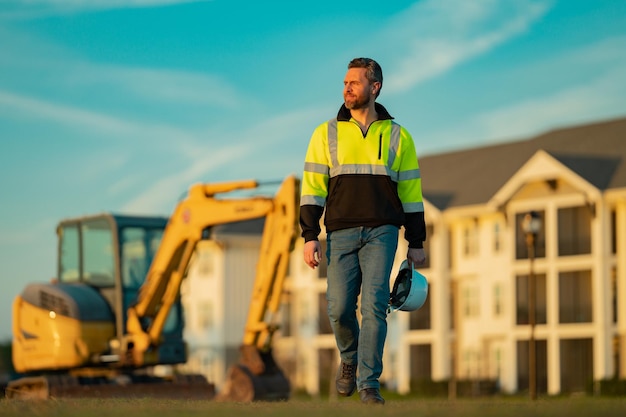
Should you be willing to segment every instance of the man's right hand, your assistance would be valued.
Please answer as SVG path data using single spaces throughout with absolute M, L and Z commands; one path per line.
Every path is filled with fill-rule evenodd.
M 426 255 L 423 248 L 409 248 L 407 255 L 407 262 L 415 268 L 419 265 L 423 265 L 425 262 Z
M 321 243 L 317 240 L 312 240 L 305 243 L 303 253 L 305 262 L 310 268 L 314 269 L 318 266 L 323 257 L 321 249 Z

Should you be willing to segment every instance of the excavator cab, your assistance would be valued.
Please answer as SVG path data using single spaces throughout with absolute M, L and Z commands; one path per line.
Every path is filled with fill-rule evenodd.
M 14 303 L 14 334 L 13 359 L 16 370 L 23 373 L 45 370 L 54 371 L 90 366 L 101 366 L 120 361 L 120 351 L 115 341 L 123 338 L 128 309 L 136 300 L 156 251 L 160 244 L 168 219 L 161 217 L 137 217 L 107 214 L 64 220 L 57 226 L 58 246 L 58 264 L 57 279 L 51 283 L 37 283 L 28 285 Z M 182 305 L 179 298 L 170 311 L 163 330 L 157 356 L 159 364 L 176 364 L 186 362 L 186 350 L 183 335 Z

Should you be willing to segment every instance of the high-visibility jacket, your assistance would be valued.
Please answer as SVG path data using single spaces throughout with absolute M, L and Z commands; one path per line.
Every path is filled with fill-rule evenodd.
M 324 223 L 327 231 L 331 231 L 360 226 L 373 227 L 388 224 L 405 227 L 405 236 L 411 248 L 422 248 L 426 236 L 420 170 L 413 140 L 408 131 L 395 122 L 383 106 L 376 103 L 378 119 L 372 123 L 364 136 L 358 123 L 351 118 L 350 111 L 343 104 L 336 118 L 319 125 L 312 134 L 306 154 L 301 189 L 300 223 L 305 241 L 317 240 L 320 232 L 320 220 L 325 208 Z

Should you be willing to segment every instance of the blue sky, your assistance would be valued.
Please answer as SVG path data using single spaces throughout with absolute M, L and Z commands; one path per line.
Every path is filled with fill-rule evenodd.
M 309 136 L 316 125 L 334 116 L 341 102 L 342 84 L 348 60 L 357 56 L 373 57 L 381 63 L 386 78 L 379 101 L 413 134 L 419 156 L 529 137 L 557 127 L 626 116 L 626 2 L 622 0 L 516 0 L 330 1 L 150 0 L 3 0 L 0 4 L 0 262 L 3 287 L 0 296 L 0 341 L 10 338 L 11 302 L 27 282 L 50 280 L 56 269 L 55 226 L 60 219 L 105 211 L 167 215 L 191 183 L 241 179 L 276 180 L 300 171 Z

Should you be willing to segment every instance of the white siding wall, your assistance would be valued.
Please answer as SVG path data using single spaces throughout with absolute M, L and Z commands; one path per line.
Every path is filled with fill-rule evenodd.
M 236 352 L 242 341 L 252 290 L 260 244 L 260 236 L 229 236 L 217 241 L 203 241 L 199 243 L 196 255 L 190 266 L 188 276 L 184 284 L 183 299 L 186 321 L 185 337 L 189 347 L 189 359 L 186 369 L 205 374 L 218 388 L 224 383 L 228 367 L 232 364 L 227 352 Z M 211 327 L 205 328 L 198 326 L 202 321 L 198 314 L 206 309 L 207 305 L 212 307 Z M 210 273 L 206 273 L 206 264 L 203 271 L 203 262 L 210 262 Z

